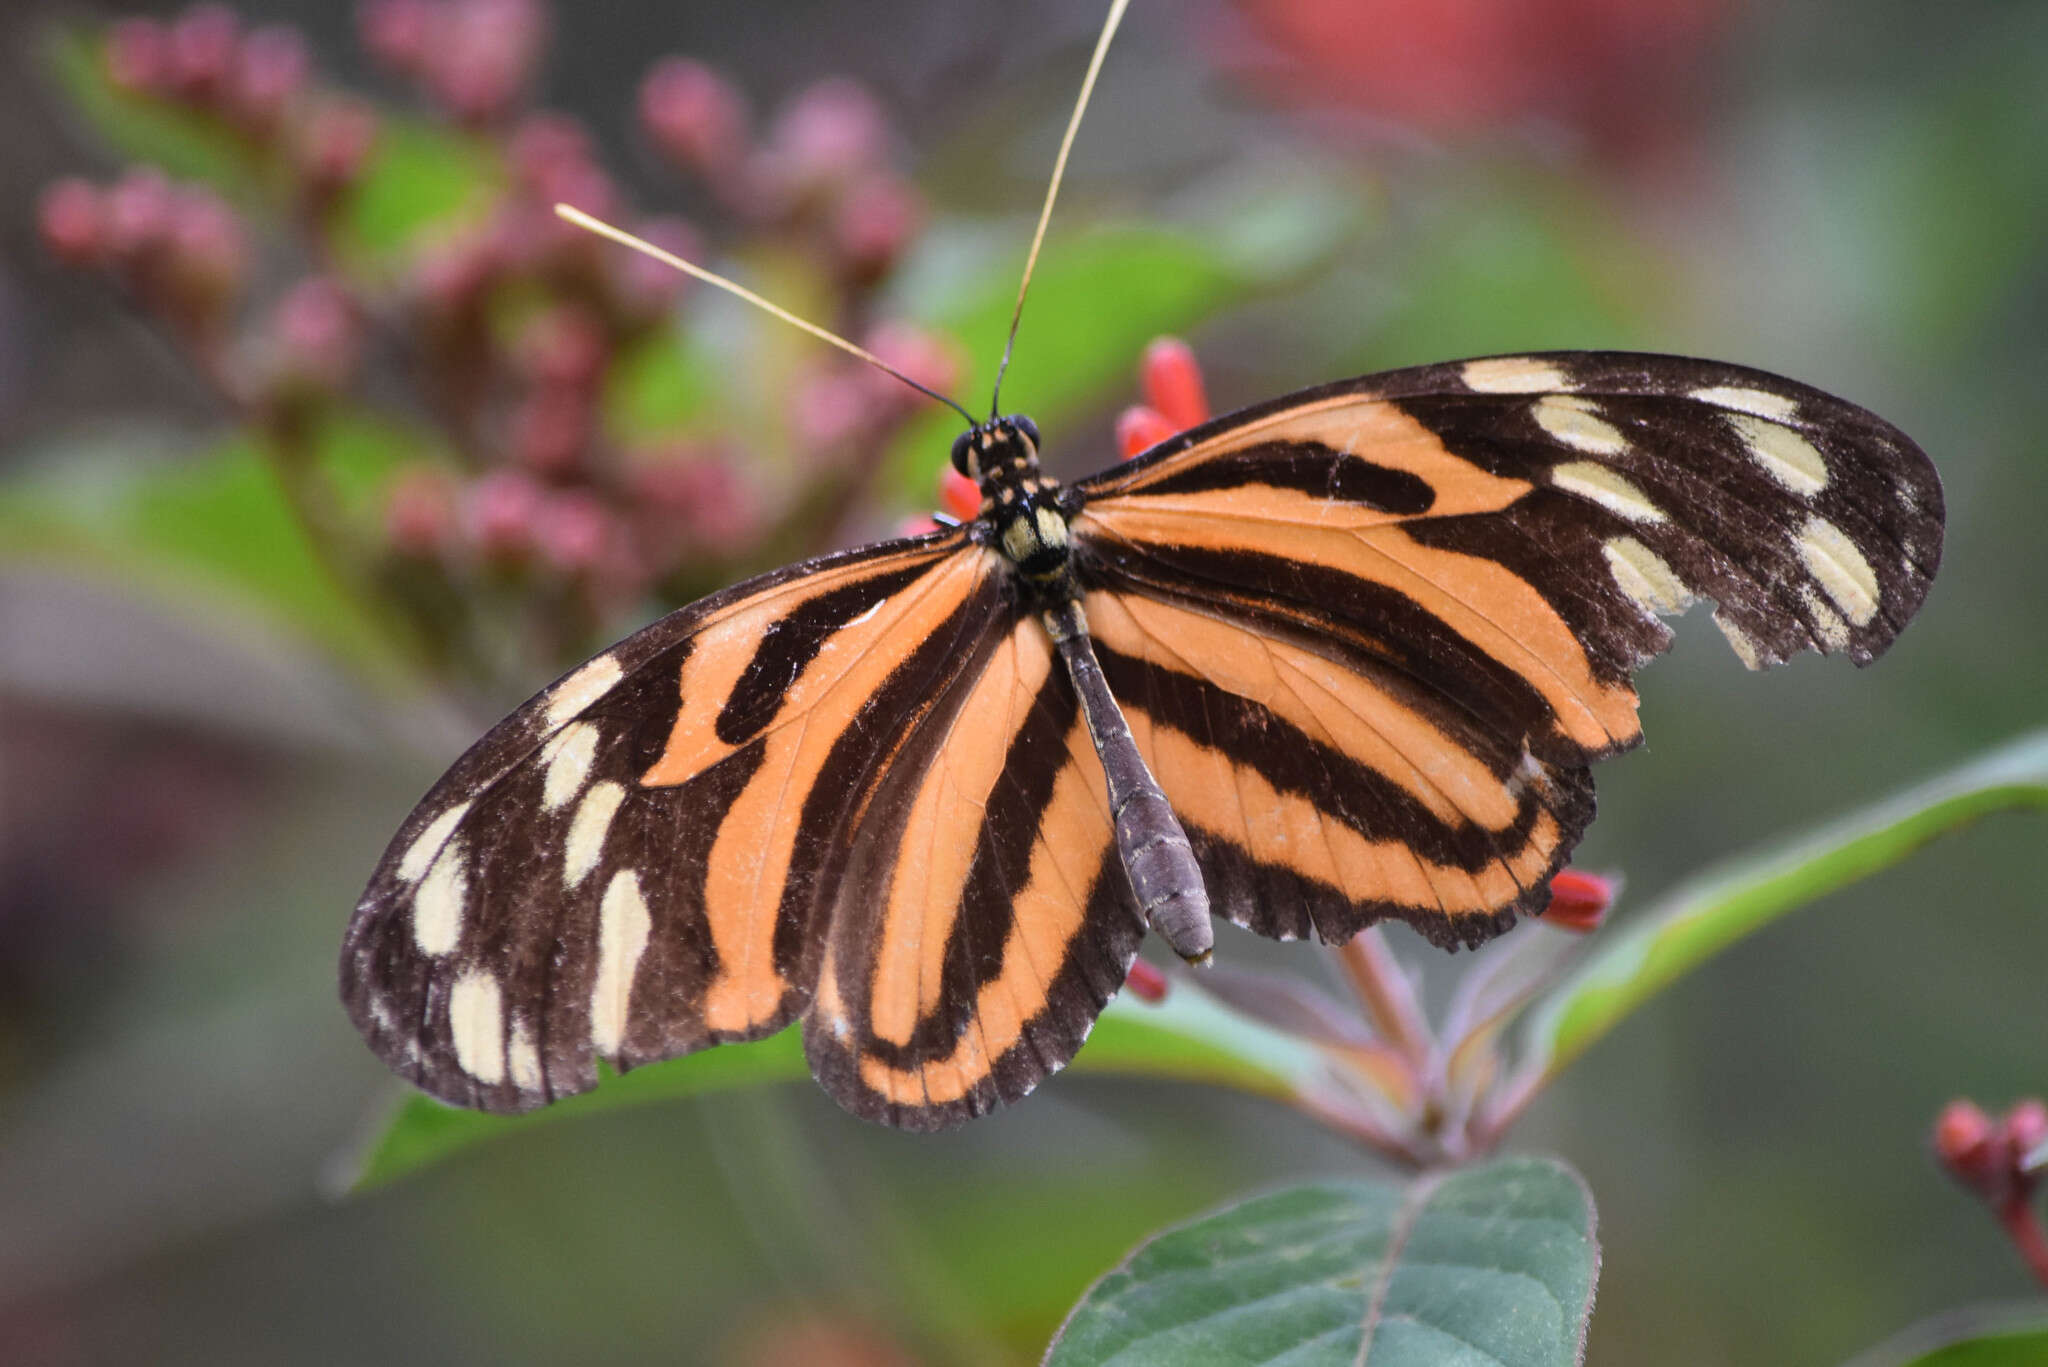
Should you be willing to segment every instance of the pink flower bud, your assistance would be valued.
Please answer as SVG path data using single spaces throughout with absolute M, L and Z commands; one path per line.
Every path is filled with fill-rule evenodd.
M 354 99 L 340 98 L 324 102 L 305 124 L 298 140 L 298 158 L 300 173 L 315 196 L 329 195 L 357 180 L 374 147 L 380 129 L 376 113 L 370 105 Z
M 394 72 L 405 75 L 417 75 L 423 69 L 438 8 L 431 0 L 361 0 L 357 8 L 357 21 L 360 40 L 372 58 Z
M 137 258 L 162 246 L 169 233 L 174 213 L 174 193 L 166 176 L 150 167 L 131 170 L 112 186 L 104 198 L 106 243 L 110 255 L 122 264 L 132 264 Z
M 877 174 L 865 177 L 848 191 L 834 218 L 832 229 L 833 245 L 849 276 L 859 283 L 869 284 L 887 275 L 922 228 L 924 213 L 921 199 L 909 185 L 893 175 Z
M 611 251 L 604 256 L 617 306 L 629 316 L 644 319 L 656 317 L 669 310 L 693 282 L 691 277 L 673 267 L 637 252 Z M 703 244 L 694 227 L 680 218 L 664 217 L 642 220 L 634 230 L 639 236 L 672 254 L 693 262 L 702 258 Z
M 528 116 L 519 124 L 510 141 L 509 160 L 515 182 L 534 196 L 551 201 L 559 196 L 551 187 L 566 174 L 580 173 L 594 164 L 591 138 L 582 124 L 567 115 L 543 112 Z
M 249 250 L 246 232 L 239 218 L 220 200 L 208 192 L 195 190 L 175 195 L 169 228 L 168 274 L 179 306 L 190 311 L 192 322 L 208 322 L 218 318 L 239 291 L 248 267 Z
M 235 117 L 245 126 L 260 133 L 274 129 L 287 106 L 304 88 L 310 64 L 305 43 L 298 31 L 288 26 L 274 25 L 254 30 L 243 43 L 233 80 L 231 99 Z
M 1147 405 L 1135 405 L 1125 409 L 1118 417 L 1115 428 L 1115 438 L 1118 451 L 1123 459 L 1130 459 L 1177 434 L 1179 429 L 1161 413 Z
M 433 42 L 424 55 L 426 81 L 431 93 L 457 118 L 471 124 L 491 123 L 504 116 L 524 91 L 546 35 L 546 16 L 536 0 L 446 0 Z
M 1940 1114 L 1933 1132 L 1933 1145 L 1936 1157 L 1958 1181 L 1990 1199 L 2001 1194 L 2006 1184 L 2006 1149 L 2001 1136 L 1981 1109 L 1966 1099 L 1949 1102 Z
M 575 390 L 551 386 L 535 392 L 519 403 L 512 413 L 509 442 L 513 459 L 522 467 L 542 475 L 556 477 L 569 475 L 579 468 L 597 424 L 591 398 Z
M 538 518 L 546 494 L 532 477 L 520 471 L 498 470 L 483 475 L 463 491 L 459 509 L 461 529 L 467 542 L 482 560 L 503 564 L 524 560 L 535 548 Z
M 2033 1150 L 2048 1141 L 2048 1107 L 2039 1099 L 2029 1098 L 2017 1102 L 2009 1111 L 2003 1122 L 2004 1137 L 2013 1155 L 2014 1163 L 2020 1162 Z
M 209 3 L 194 6 L 173 22 L 169 36 L 169 78 L 173 87 L 187 100 L 198 102 L 214 99 L 225 92 L 235 68 L 240 40 L 239 22 L 234 12 L 225 5 Z
M 38 227 L 45 250 L 63 264 L 77 268 L 95 267 L 103 262 L 107 235 L 106 210 L 100 190 L 82 178 L 68 177 L 45 187 L 38 202 Z
M 566 492 L 545 499 L 536 517 L 536 539 L 542 559 L 556 572 L 571 576 L 588 574 L 606 565 L 620 539 L 608 510 L 594 496 L 583 492 Z
M 900 372 L 937 393 L 946 393 L 958 382 L 962 367 L 956 351 L 946 339 L 905 322 L 886 322 L 875 327 L 865 339 L 867 349 Z M 863 371 L 879 398 L 908 407 L 925 401 L 891 376 L 869 369 Z
M 641 84 L 638 105 L 641 124 L 655 148 L 678 168 L 716 180 L 726 175 L 739 165 L 746 149 L 748 117 L 743 98 L 732 84 L 706 65 L 683 57 L 662 58 L 649 72 Z
M 422 250 L 413 262 L 407 291 L 421 308 L 437 318 L 445 319 L 466 313 L 479 303 L 495 279 L 500 265 L 492 243 L 483 236 L 473 234 L 440 241 Z
M 115 24 L 108 35 L 105 52 L 108 79 L 116 88 L 136 94 L 158 96 L 165 94 L 170 82 L 170 42 L 168 34 L 161 24 L 146 18 L 130 18 Z
M 826 186 L 845 183 L 880 163 L 889 132 L 881 107 L 864 86 L 848 78 L 830 78 L 812 85 L 791 102 L 778 117 L 769 142 L 780 173 L 800 197 Z
M 359 362 L 362 342 L 361 319 L 354 300 L 337 281 L 317 275 L 301 281 L 288 291 L 275 309 L 270 330 L 274 348 L 274 360 L 280 374 L 327 391 L 339 390 L 349 382 Z
M 834 365 L 821 369 L 797 386 L 791 405 L 791 418 L 799 443 L 810 450 L 830 452 L 849 445 L 872 426 L 877 416 L 877 391 L 865 366 L 859 370 Z
M 447 547 L 455 527 L 455 493 L 450 478 L 438 468 L 415 465 L 399 473 L 385 495 L 384 523 L 386 540 L 397 554 L 428 559 L 440 555 Z
M 586 391 L 601 376 L 609 349 L 609 340 L 599 320 L 585 308 L 564 304 L 543 310 L 525 323 L 516 341 L 515 354 L 521 375 L 537 386 Z
M 1211 414 L 1198 361 L 1186 343 L 1176 338 L 1161 337 L 1148 344 L 1140 368 L 1141 389 L 1148 404 L 1164 416 L 1179 431 L 1194 427 L 1207 420 Z

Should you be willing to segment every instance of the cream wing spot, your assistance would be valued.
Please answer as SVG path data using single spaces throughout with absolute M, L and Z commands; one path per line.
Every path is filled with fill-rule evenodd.
M 1692 391 L 1689 397 L 1701 402 L 1781 422 L 1790 418 L 1797 412 L 1798 402 L 1791 397 L 1745 386 L 1715 386 Z
M 1554 439 L 1575 449 L 1598 455 L 1616 455 L 1627 451 L 1629 443 L 1619 430 L 1599 416 L 1596 406 L 1588 399 L 1569 395 L 1550 395 L 1538 401 L 1533 410 L 1534 419 Z
M 1612 469 L 1594 462 L 1578 461 L 1558 465 L 1551 473 L 1550 481 L 1553 486 L 1596 503 L 1629 520 L 1645 523 L 1660 523 L 1666 520 L 1664 513 L 1635 485 Z
M 638 873 L 630 869 L 618 871 L 607 886 L 601 903 L 597 973 L 592 993 L 591 1016 L 591 1040 L 596 1051 L 606 1056 L 616 1056 L 626 1033 L 633 980 L 651 931 L 651 915 L 640 886 Z
M 1848 620 L 1858 627 L 1866 625 L 1876 616 L 1879 600 L 1879 584 L 1868 561 L 1847 535 L 1827 519 L 1812 517 L 1800 533 L 1799 548 L 1803 561 L 1821 587 Z
M 591 786 L 572 817 L 565 841 L 563 874 L 565 887 L 572 890 L 579 886 L 598 864 L 609 827 L 627 795 L 624 787 L 616 781 L 605 780 Z
M 1801 584 L 1799 588 L 1799 595 L 1810 616 L 1824 646 L 1828 651 L 1841 651 L 1847 647 L 1849 640 L 1849 628 L 1842 618 L 1816 594 L 1811 586 Z
M 624 674 L 616 659 L 609 655 L 600 655 L 589 661 L 560 682 L 548 695 L 545 710 L 547 728 L 551 730 L 562 726 L 575 718 L 617 684 Z
M 1766 473 L 1789 491 L 1809 498 L 1826 487 L 1828 472 L 1823 456 L 1805 437 L 1788 427 L 1744 414 L 1727 414 L 1725 419 L 1741 439 L 1750 456 Z
M 1733 651 L 1746 668 L 1754 671 L 1763 668 L 1762 655 L 1756 643 L 1745 632 L 1717 612 L 1713 620 Z
M 539 1092 L 544 1088 L 544 1075 L 538 1052 L 530 1030 L 525 1021 L 515 1019 L 506 1056 L 511 1079 L 522 1091 Z
M 1630 597 L 1652 612 L 1675 613 L 1683 610 L 1693 596 L 1669 564 L 1653 550 L 1631 537 L 1614 537 L 1604 543 L 1602 549 L 1616 584 Z
M 501 992 L 497 979 L 487 972 L 473 969 L 458 977 L 450 990 L 448 1009 L 450 1029 L 457 1060 L 462 1069 L 481 1084 L 495 1085 L 505 1079 L 506 1061 Z
M 413 928 L 415 941 L 421 952 L 437 957 L 451 952 L 459 943 L 468 889 L 468 871 L 463 841 L 451 839 L 442 849 L 416 890 L 413 902 Z
M 542 758 L 545 764 L 542 804 L 546 811 L 557 811 L 580 792 L 595 759 L 600 733 L 596 724 L 578 721 L 557 733 L 542 750 Z
M 463 802 L 447 809 L 432 821 L 408 847 L 398 864 L 397 875 L 405 883 L 416 883 L 426 873 L 444 844 L 468 811 L 470 802 Z
M 1463 366 L 1460 377 L 1466 388 L 1477 393 L 1500 394 L 1540 393 L 1567 390 L 1572 387 L 1569 378 L 1562 369 L 1550 362 L 1534 358 L 1518 357 L 1502 357 L 1471 361 Z

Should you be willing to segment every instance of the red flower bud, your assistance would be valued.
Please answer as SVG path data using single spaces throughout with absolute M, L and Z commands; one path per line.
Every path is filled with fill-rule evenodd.
M 517 405 L 511 420 L 510 445 L 513 459 L 524 468 L 549 476 L 564 476 L 579 468 L 596 426 L 595 412 L 590 397 L 574 389 L 555 386 L 540 389 Z
M 764 194 L 778 213 L 793 213 L 840 189 L 880 163 L 888 132 L 880 106 L 864 87 L 849 79 L 835 78 L 815 84 L 791 102 L 777 120 L 758 172 Z
M 447 0 L 424 56 L 424 74 L 430 93 L 461 121 L 473 124 L 493 122 L 505 114 L 524 91 L 546 35 L 546 14 L 535 0 Z
M 1940 1114 L 1933 1131 L 1933 1147 L 1937 1158 L 1958 1181 L 1990 1199 L 1995 1199 L 2006 1186 L 2006 1149 L 1993 1124 L 1981 1109 L 1967 1100 L 1956 1100 L 1948 1104 Z
M 1164 1001 L 1169 989 L 1169 982 L 1161 970 L 1142 958 L 1133 959 L 1128 972 L 1125 987 L 1139 1000 L 1152 1004 Z
M 338 282 L 316 275 L 294 285 L 278 304 L 272 317 L 271 332 L 278 375 L 327 391 L 339 390 L 349 382 L 361 357 L 361 320 L 354 300 Z
M 107 191 L 104 202 L 107 252 L 123 265 L 134 263 L 141 256 L 162 246 L 170 232 L 176 199 L 168 178 L 151 167 L 129 171 Z
M 982 497 L 978 483 L 949 466 L 943 472 L 940 479 L 940 502 L 943 510 L 963 522 L 979 517 Z
M 1157 410 L 1145 405 L 1127 407 L 1118 417 L 1115 427 L 1117 448 L 1122 459 L 1130 459 L 1177 434 L 1179 429 Z
M 1176 431 L 1182 431 L 1206 421 L 1211 414 L 1198 361 L 1186 343 L 1171 337 L 1161 337 L 1149 344 L 1144 353 L 1140 368 L 1141 390 L 1147 403 L 1173 424 Z
M 1614 880 L 1566 868 L 1554 876 L 1551 883 L 1549 904 L 1543 914 L 1544 924 L 1583 935 L 1600 928 L 1612 904 L 1617 884 Z
M 179 17 L 170 28 L 168 72 L 171 85 L 183 97 L 194 102 L 212 100 L 225 92 L 235 67 L 240 39 L 239 22 L 234 12 L 225 5 L 208 3 L 195 6 Z
M 628 316 L 643 319 L 657 317 L 669 310 L 693 282 L 691 277 L 669 265 L 638 252 L 607 251 L 604 256 L 616 304 Z M 635 229 L 636 234 L 665 251 L 686 260 L 697 261 L 702 255 L 702 241 L 692 226 L 680 218 L 666 217 L 642 220 Z
M 108 35 L 105 52 L 108 79 L 116 88 L 136 94 L 161 95 L 167 90 L 170 79 L 170 38 L 162 25 L 148 18 L 131 18 L 115 24 Z
M 107 236 L 106 208 L 100 190 L 81 178 L 71 177 L 54 182 L 43 190 L 38 203 L 38 227 L 45 250 L 65 265 L 80 268 L 95 267 L 103 262 Z
M 548 498 L 539 509 L 535 524 L 536 538 L 541 555 L 551 568 L 567 576 L 590 574 L 611 559 L 618 542 L 610 513 L 592 494 L 571 491 Z
M 961 367 L 957 354 L 944 338 L 908 323 L 890 322 L 878 325 L 864 338 L 868 350 L 898 371 L 937 393 L 945 393 L 957 383 Z M 908 407 L 925 401 L 895 378 L 870 368 L 862 371 L 883 401 Z
M 2016 1164 L 2021 1162 L 2033 1151 L 2048 1141 L 2048 1108 L 2040 1099 L 2028 1098 L 2015 1103 L 2004 1119 L 2003 1133 Z
M 550 198 L 550 187 L 564 171 L 579 171 L 593 164 L 593 149 L 589 132 L 576 120 L 560 113 L 544 112 L 531 115 L 520 122 L 510 141 L 509 160 L 515 180 L 523 188 L 543 199 Z
M 638 104 L 640 121 L 654 148 L 679 168 L 717 181 L 739 165 L 746 151 L 748 116 L 743 98 L 730 82 L 706 65 L 683 57 L 667 57 L 658 62 L 641 82 Z
M 536 525 L 545 496 L 539 484 L 530 476 L 518 471 L 500 470 L 485 474 L 463 491 L 459 517 L 465 539 L 482 559 L 502 563 L 518 562 L 533 552 L 536 536 Z
M 848 275 L 858 284 L 870 284 L 888 274 L 922 228 L 923 210 L 921 199 L 909 185 L 893 175 L 879 174 L 867 176 L 849 191 L 834 217 L 832 228 L 833 245 Z

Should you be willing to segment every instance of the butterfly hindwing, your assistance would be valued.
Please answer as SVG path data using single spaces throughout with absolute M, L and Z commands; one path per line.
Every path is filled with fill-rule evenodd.
M 821 909 L 836 889 L 861 801 L 932 704 L 1013 616 L 989 556 L 954 531 L 826 558 L 764 577 L 679 610 L 578 668 L 492 730 L 436 785 L 395 837 L 359 905 L 342 953 L 343 996 L 359 1028 L 391 1066 L 440 1098 L 485 1109 L 516 1112 L 595 1085 L 598 1057 L 623 1068 L 780 1029 L 808 1006 L 822 948 Z
M 1314 389 L 1215 420 L 1078 486 L 1086 502 L 1074 525 L 1076 563 L 1105 670 L 1196 847 L 1219 911 L 1264 933 L 1342 939 L 1378 916 L 1402 915 L 1439 942 L 1476 942 L 1532 908 L 1592 815 L 1589 762 L 1640 740 L 1631 670 L 1669 643 L 1660 615 L 1710 596 L 1729 642 L 1752 668 L 1808 647 L 1873 659 L 1918 608 L 1940 559 L 1942 494 L 1930 463 L 1898 430 L 1844 401 L 1766 373 L 1676 357 L 1561 353 L 1427 366 Z

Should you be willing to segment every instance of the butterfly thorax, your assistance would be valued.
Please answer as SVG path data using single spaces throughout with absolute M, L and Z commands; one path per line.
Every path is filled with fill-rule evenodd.
M 952 454 L 955 469 L 976 481 L 983 495 L 977 525 L 986 528 L 989 542 L 1032 584 L 1055 591 L 1069 579 L 1069 521 L 1076 507 L 1075 493 L 1041 471 L 1038 464 L 1038 431 L 1029 418 L 1007 414 L 971 429 L 955 441 Z

